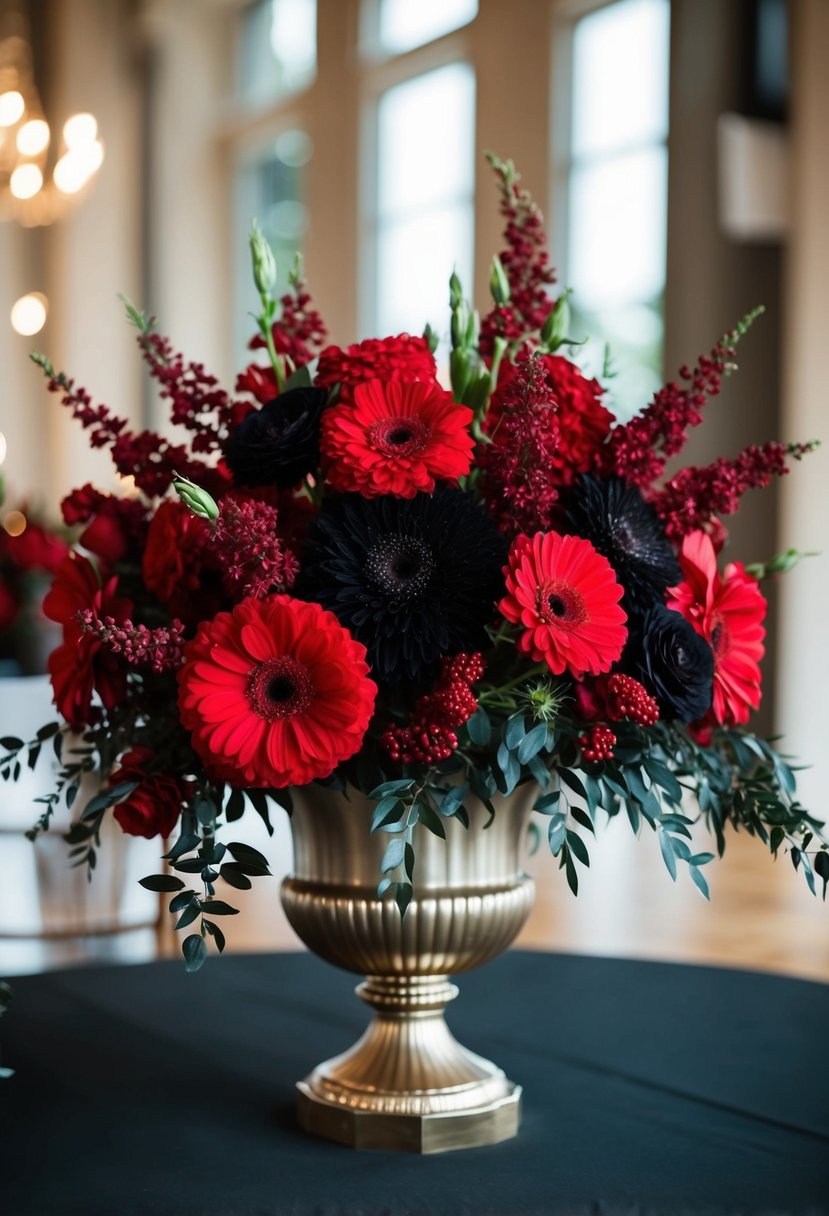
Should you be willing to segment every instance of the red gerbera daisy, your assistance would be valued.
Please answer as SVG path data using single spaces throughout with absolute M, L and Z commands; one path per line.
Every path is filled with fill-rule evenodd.
M 577 678 L 607 671 L 620 656 L 626 639 L 626 615 L 619 604 L 623 592 L 608 561 L 587 541 L 578 537 L 548 532 L 517 538 L 510 551 L 506 573 L 507 594 L 498 606 L 507 621 L 522 625 L 526 631 L 518 638 L 517 648 L 537 661 L 545 661 L 555 675 L 567 671 Z
M 63 643 L 50 654 L 48 664 L 56 708 L 72 727 L 78 729 L 89 723 L 93 692 L 97 692 L 106 708 L 112 708 L 124 694 L 126 683 L 125 667 L 115 655 L 106 650 L 98 637 L 82 630 L 76 615 L 83 609 L 92 609 L 99 618 L 111 618 L 116 625 L 129 618 L 132 611 L 132 601 L 117 596 L 117 578 L 102 574 L 101 581 L 90 561 L 71 550 L 58 568 L 54 582 L 43 603 L 43 611 L 48 618 L 63 625 Z
M 279 595 L 266 600 L 245 599 L 229 613 L 223 612 L 200 626 L 194 639 L 185 648 L 185 662 L 179 674 L 179 706 L 182 723 L 192 734 L 192 745 L 212 773 L 237 787 L 283 787 L 303 784 L 330 774 L 339 762 L 358 752 L 373 711 L 377 688 L 369 677 L 365 648 L 322 606 Z
M 685 581 L 668 591 L 667 606 L 681 613 L 708 642 L 714 654 L 714 677 L 711 713 L 717 722 L 724 725 L 746 724 L 752 709 L 758 708 L 761 698 L 761 674 L 759 664 L 763 657 L 765 630 L 763 624 L 767 606 L 756 579 L 747 574 L 741 563 L 732 563 L 726 567 L 721 578 L 717 568 L 716 552 L 711 537 L 703 531 L 694 531 L 684 538 L 679 558 Z
M 437 480 L 455 481 L 470 470 L 474 443 L 468 429 L 474 415 L 470 408 L 456 403 L 435 381 L 387 382 L 372 380 L 354 388 L 353 403 L 330 407 L 323 415 L 321 446 L 329 482 L 336 490 L 355 491 L 368 498 L 385 495 L 411 499 L 419 491 L 431 493 Z

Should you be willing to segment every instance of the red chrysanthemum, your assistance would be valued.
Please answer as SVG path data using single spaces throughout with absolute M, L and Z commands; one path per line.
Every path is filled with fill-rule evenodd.
M 340 401 L 350 401 L 355 386 L 371 379 L 389 380 L 434 380 L 436 373 L 436 363 L 427 343 L 422 337 L 403 334 L 382 339 L 369 339 L 342 349 L 331 345 L 321 352 L 314 381 L 318 387 L 340 386 Z
M 159 506 L 150 524 L 142 561 L 142 575 L 147 589 L 161 601 L 173 616 L 191 625 L 210 616 L 220 607 L 221 598 L 218 585 L 217 564 L 210 549 L 211 531 L 206 521 L 196 516 L 179 500 L 167 500 Z M 204 576 L 207 571 L 214 574 L 206 586 Z
M 222 613 L 201 625 L 194 639 L 185 647 L 185 663 L 179 674 L 179 706 L 182 723 L 192 734 L 192 745 L 212 773 L 236 787 L 284 788 L 329 775 L 337 764 L 358 752 L 373 711 L 377 688 L 369 676 L 365 648 L 322 606 L 279 595 L 266 600 L 245 599 L 230 613 Z
M 523 626 L 525 631 L 517 640 L 518 649 L 539 661 L 545 661 L 555 675 L 568 671 L 577 678 L 607 671 L 620 656 L 626 639 L 626 615 L 619 605 L 623 592 L 608 561 L 583 538 L 548 532 L 517 538 L 510 551 L 506 573 L 507 594 L 498 606 L 507 621 Z
M 97 692 L 105 708 L 112 708 L 123 696 L 126 686 L 125 668 L 118 658 L 104 647 L 100 639 L 82 629 L 77 613 L 89 608 L 100 618 L 111 618 L 116 624 L 128 619 L 132 611 L 132 601 L 117 596 L 117 579 L 103 574 L 100 581 L 92 564 L 85 558 L 71 551 L 59 566 L 54 582 L 43 603 L 44 615 L 63 625 L 63 643 L 50 654 L 48 664 L 56 708 L 76 730 L 89 723 L 93 693 Z
M 112 789 L 122 784 L 136 782 L 136 788 L 114 808 L 114 817 L 126 834 L 148 838 L 160 837 L 165 838 L 172 834 L 182 810 L 182 805 L 190 792 L 190 784 L 168 773 L 147 772 L 155 755 L 149 747 L 137 746 L 122 757 L 119 767 L 111 773 L 108 784 Z
M 328 483 L 339 491 L 355 491 L 368 498 L 387 494 L 410 499 L 419 491 L 432 493 L 437 480 L 455 481 L 469 471 L 474 444 L 468 429 L 474 415 L 470 408 L 453 402 L 452 396 L 433 381 L 387 382 L 373 380 L 355 387 L 352 403 L 330 407 L 323 415 L 321 446 Z
M 713 541 L 705 532 L 695 531 L 685 537 L 679 556 L 684 582 L 668 591 L 667 606 L 681 613 L 710 645 L 714 655 L 714 676 L 711 712 L 718 723 L 725 725 L 746 724 L 752 709 L 758 708 L 761 698 L 761 674 L 759 664 L 764 654 L 764 619 L 767 605 L 755 578 L 747 574 L 740 563 L 729 564 L 720 577 Z

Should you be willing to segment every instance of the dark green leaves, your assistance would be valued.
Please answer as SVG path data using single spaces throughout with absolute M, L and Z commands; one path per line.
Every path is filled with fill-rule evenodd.
M 173 875 L 167 874 L 159 874 L 146 877 L 139 880 L 140 885 L 148 890 L 156 892 L 173 892 L 181 890 L 184 886 L 183 881 Z
M 197 934 L 193 934 L 184 939 L 182 950 L 186 963 L 186 972 L 197 972 L 207 959 L 207 947 L 203 938 Z

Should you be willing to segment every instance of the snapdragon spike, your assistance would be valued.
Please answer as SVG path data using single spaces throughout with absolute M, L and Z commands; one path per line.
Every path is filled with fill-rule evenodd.
M 175 351 L 168 339 L 153 331 L 139 333 L 138 343 L 151 375 L 159 385 L 162 397 L 171 403 L 171 422 L 193 432 L 192 449 L 194 453 L 208 453 L 221 448 L 223 441 L 251 410 L 249 403 L 233 401 L 220 386 L 216 378 L 207 372 L 202 364 L 185 361 L 184 357 Z
M 559 407 L 541 356 L 524 354 L 516 364 L 516 373 L 509 381 L 505 390 L 495 402 L 487 420 L 488 437 L 492 440 L 482 451 L 479 462 L 483 470 L 483 494 L 488 511 L 502 532 L 511 537 L 521 532 L 531 534 L 549 527 L 553 509 L 559 497 L 558 490 L 551 480 L 550 471 L 557 461 L 560 438 Z
M 663 472 L 668 459 L 682 450 L 687 440 L 689 430 L 702 422 L 702 411 L 708 399 L 719 394 L 724 376 L 735 368 L 734 360 L 736 345 L 762 310 L 758 309 L 748 315 L 716 344 L 708 355 L 701 355 L 694 369 L 680 368 L 679 381 L 671 381 L 657 392 L 649 406 L 623 426 L 616 427 L 596 459 L 596 472 L 624 477 L 629 483 L 648 488 Z
M 551 309 L 550 287 L 555 281 L 555 272 L 550 263 L 543 217 L 528 190 L 519 184 L 520 178 L 511 161 L 503 162 L 489 154 L 488 159 L 496 174 L 501 195 L 500 210 L 506 221 L 504 235 L 506 247 L 498 256 L 509 286 L 509 300 L 504 303 L 497 303 L 481 323 L 481 353 L 487 356 L 492 354 L 495 337 L 502 337 L 509 342 L 516 341 L 541 330 Z
M 734 459 L 722 457 L 705 467 L 690 466 L 677 473 L 654 498 L 653 504 L 664 525 L 667 535 L 677 541 L 696 529 L 718 532 L 720 528 L 718 517 L 736 512 L 743 494 L 751 489 L 768 486 L 773 476 L 783 476 L 790 470 L 786 457 L 798 460 L 815 448 L 815 443 L 783 445 L 774 441 L 761 446 L 750 445 Z
M 122 657 L 128 665 L 138 667 L 148 667 L 155 673 L 177 670 L 182 665 L 185 625 L 179 620 L 174 618 L 168 627 L 149 628 L 142 624 L 136 624 L 128 618 L 120 621 L 109 615 L 101 617 L 92 609 L 84 609 L 77 613 L 77 619 L 83 633 L 92 635 L 112 654 Z
M 277 511 L 272 505 L 252 499 L 238 501 L 232 494 L 223 499 L 210 541 L 212 555 L 219 567 L 225 591 L 237 602 L 247 597 L 260 599 L 269 594 L 291 588 L 295 581 L 299 566 L 293 553 L 277 535 Z

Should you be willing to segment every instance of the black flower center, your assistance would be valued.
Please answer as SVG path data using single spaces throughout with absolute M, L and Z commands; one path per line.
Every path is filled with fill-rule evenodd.
M 537 610 L 542 621 L 566 629 L 574 628 L 582 624 L 588 618 L 582 595 L 575 587 L 563 581 L 553 578 L 547 578 L 540 585 L 537 592 Z
M 548 597 L 549 610 L 557 617 L 563 617 L 566 613 L 566 605 L 564 601 L 560 596 L 554 594 Z
M 314 696 L 314 686 L 307 668 L 290 656 L 281 656 L 257 664 L 249 676 L 246 689 L 247 698 L 252 708 L 260 717 L 269 722 L 294 716 L 308 708 Z
M 371 427 L 370 438 L 376 450 L 385 455 L 401 457 L 415 455 L 422 451 L 428 442 L 431 432 L 425 421 L 418 418 L 406 418 L 396 417 L 381 419 Z
M 408 603 L 420 598 L 428 588 L 435 568 L 434 558 L 430 548 L 424 541 L 416 537 L 401 535 L 388 535 L 380 539 L 369 551 L 366 558 L 365 571 L 371 585 L 392 603 Z

